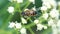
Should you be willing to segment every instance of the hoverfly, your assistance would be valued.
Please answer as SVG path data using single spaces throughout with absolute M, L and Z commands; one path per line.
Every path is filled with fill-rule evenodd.
M 22 13 L 23 16 L 34 16 L 38 13 L 36 11 L 29 9 L 23 12 Z
M 29 9 L 24 10 L 21 14 L 23 15 L 21 16 L 37 16 L 38 14 L 38 10 L 39 12 L 40 8 L 41 7 L 37 8 L 33 7 L 35 8 Z

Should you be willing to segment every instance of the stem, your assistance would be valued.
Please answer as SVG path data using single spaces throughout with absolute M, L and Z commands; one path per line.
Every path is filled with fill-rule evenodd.
M 31 30 L 33 29 L 29 28 L 28 29 L 31 33 L 32 34 L 36 34 Z
M 23 10 L 27 8 L 30 4 L 31 3 L 27 1 L 27 5 L 25 6 Z

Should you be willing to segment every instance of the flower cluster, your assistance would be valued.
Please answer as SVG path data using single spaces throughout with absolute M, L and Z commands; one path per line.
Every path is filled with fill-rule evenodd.
M 34 24 L 35 23 L 37 27 L 37 31 L 40 30 L 44 29 L 42 28 L 47 29 L 47 26 L 43 25 L 40 23 L 39 24 L 39 20 L 35 19 L 37 20 L 34 20 Z
M 23 3 L 23 0 L 8 0 L 11 2 Z
M 57 6 L 59 7 L 60 6 L 60 2 L 57 3 L 55 0 L 42 0 L 43 3 L 42 3 L 42 7 L 40 9 L 42 12 L 44 14 L 42 16 L 44 19 L 48 21 L 48 26 L 51 26 L 52 27 L 53 34 L 58 34 L 60 32 L 60 27 L 59 24 L 60 24 L 60 19 L 59 19 L 60 13 L 59 13 L 60 10 L 59 9 L 57 9 Z M 50 10 L 49 10 L 50 9 Z M 49 10 L 49 11 L 48 10 Z
M 12 23 L 8 22 L 10 23 L 9 27 L 12 28 L 17 27 L 15 28 L 20 29 L 22 27 L 21 23 L 24 24 L 27 24 L 27 20 L 26 20 L 23 18 L 21 18 L 21 21 L 23 22 L 20 23 L 16 22 L 18 21 L 14 22 L 10 22 Z
M 21 23 L 14 22 L 10 22 L 9 26 L 7 27 L 12 28 L 20 29 L 22 27 Z
M 13 6 L 9 6 L 7 10 L 9 13 L 13 14 L 14 10 L 14 7 Z
M 9 26 L 7 27 L 12 28 L 18 29 L 18 32 L 19 30 L 21 34 L 28 34 L 26 32 L 26 28 L 21 26 L 23 25 L 22 24 L 17 22 L 18 21 L 14 22 L 10 22 Z
M 21 20 L 23 24 L 27 24 L 27 20 L 22 17 Z
M 53 18 L 57 18 L 58 20 L 59 15 L 59 11 L 55 9 L 52 9 L 50 12 L 50 16 Z
M 23 0 L 8 0 L 11 2 L 23 3 Z M 35 4 L 35 0 L 29 0 L 29 2 L 33 2 L 31 3 Z
M 28 34 L 26 32 L 26 28 L 22 26 L 24 25 L 21 24 L 27 24 L 27 21 L 23 18 L 21 18 L 21 21 L 23 22 L 19 23 L 17 21 L 15 22 L 9 22 L 9 26 L 7 27 L 11 28 L 18 29 L 18 32 L 19 30 L 21 34 Z
M 46 20 L 48 19 L 49 14 L 48 13 L 44 13 L 42 17 Z
M 41 5 L 48 7 L 46 8 L 51 8 L 51 6 L 54 7 L 56 7 L 56 1 L 54 0 L 42 0 L 43 4 Z
M 40 30 L 44 29 L 42 28 L 47 29 L 47 26 L 41 24 L 37 24 L 37 31 Z
M 31 2 L 34 4 L 35 4 L 35 0 L 28 0 Z
M 26 31 L 25 27 L 24 27 L 20 30 L 21 34 L 27 34 Z

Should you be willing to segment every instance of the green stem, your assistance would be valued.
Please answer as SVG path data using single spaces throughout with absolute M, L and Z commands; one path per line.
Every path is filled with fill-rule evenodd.
M 36 34 L 31 30 L 33 29 L 29 28 L 28 29 L 31 33 L 32 34 Z
M 27 8 L 30 4 L 31 3 L 27 1 L 27 5 L 25 6 L 23 10 Z

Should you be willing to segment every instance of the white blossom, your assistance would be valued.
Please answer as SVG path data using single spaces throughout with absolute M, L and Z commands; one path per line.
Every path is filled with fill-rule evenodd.
M 57 21 L 58 32 L 60 32 L 60 20 Z
M 20 29 L 22 27 L 21 23 L 17 23 L 15 24 L 16 28 L 16 29 Z
M 32 10 L 36 11 L 35 5 L 32 9 Z
M 34 4 L 35 4 L 35 0 L 28 0 L 31 2 Z
M 53 7 L 54 9 L 57 5 L 56 0 L 50 0 L 49 2 Z
M 11 7 L 7 7 L 9 8 L 7 9 L 9 13 L 13 13 L 14 11 L 14 7 L 10 6 Z
M 59 11 L 55 9 L 52 9 L 50 12 L 50 16 L 53 18 L 58 18 L 59 16 Z
M 57 27 L 60 27 L 60 20 L 58 20 L 57 23 Z
M 15 24 L 14 22 L 10 22 L 9 26 L 7 27 L 12 28 L 16 25 Z
M 23 27 L 20 31 L 21 34 L 27 34 L 26 31 L 25 27 L 24 29 Z
M 12 1 L 19 3 L 23 3 L 23 0 L 9 0 L 10 2 L 14 2 Z
M 52 31 L 52 34 L 58 34 L 58 33 L 57 29 L 56 29 Z
M 58 34 L 58 31 L 55 23 L 54 25 L 53 23 L 52 28 L 52 33 L 54 34 Z
M 54 22 L 51 18 L 48 22 L 48 26 L 52 26 L 54 23 Z
M 45 6 L 50 9 L 51 7 L 50 3 L 48 2 L 43 2 L 43 4 L 41 5 Z
M 33 23 L 38 24 L 39 22 L 39 20 L 37 19 L 33 21 L 35 22 Z
M 47 26 L 43 26 L 45 30 L 46 28 L 47 30 Z
M 42 0 L 43 4 L 44 5 L 48 7 L 49 8 L 51 8 L 52 5 L 54 9 L 57 5 L 55 0 Z
M 27 24 L 27 20 L 22 17 L 21 20 L 23 24 Z
M 45 15 L 44 13 L 42 17 L 45 19 L 49 18 L 48 17 L 48 13 L 45 13 Z
M 41 24 L 37 24 L 37 31 L 40 30 L 44 29 L 43 28 L 43 25 Z
M 17 3 L 23 3 L 23 0 L 17 0 Z
M 40 9 L 40 10 L 45 11 L 47 10 L 47 7 L 46 6 L 42 6 Z

